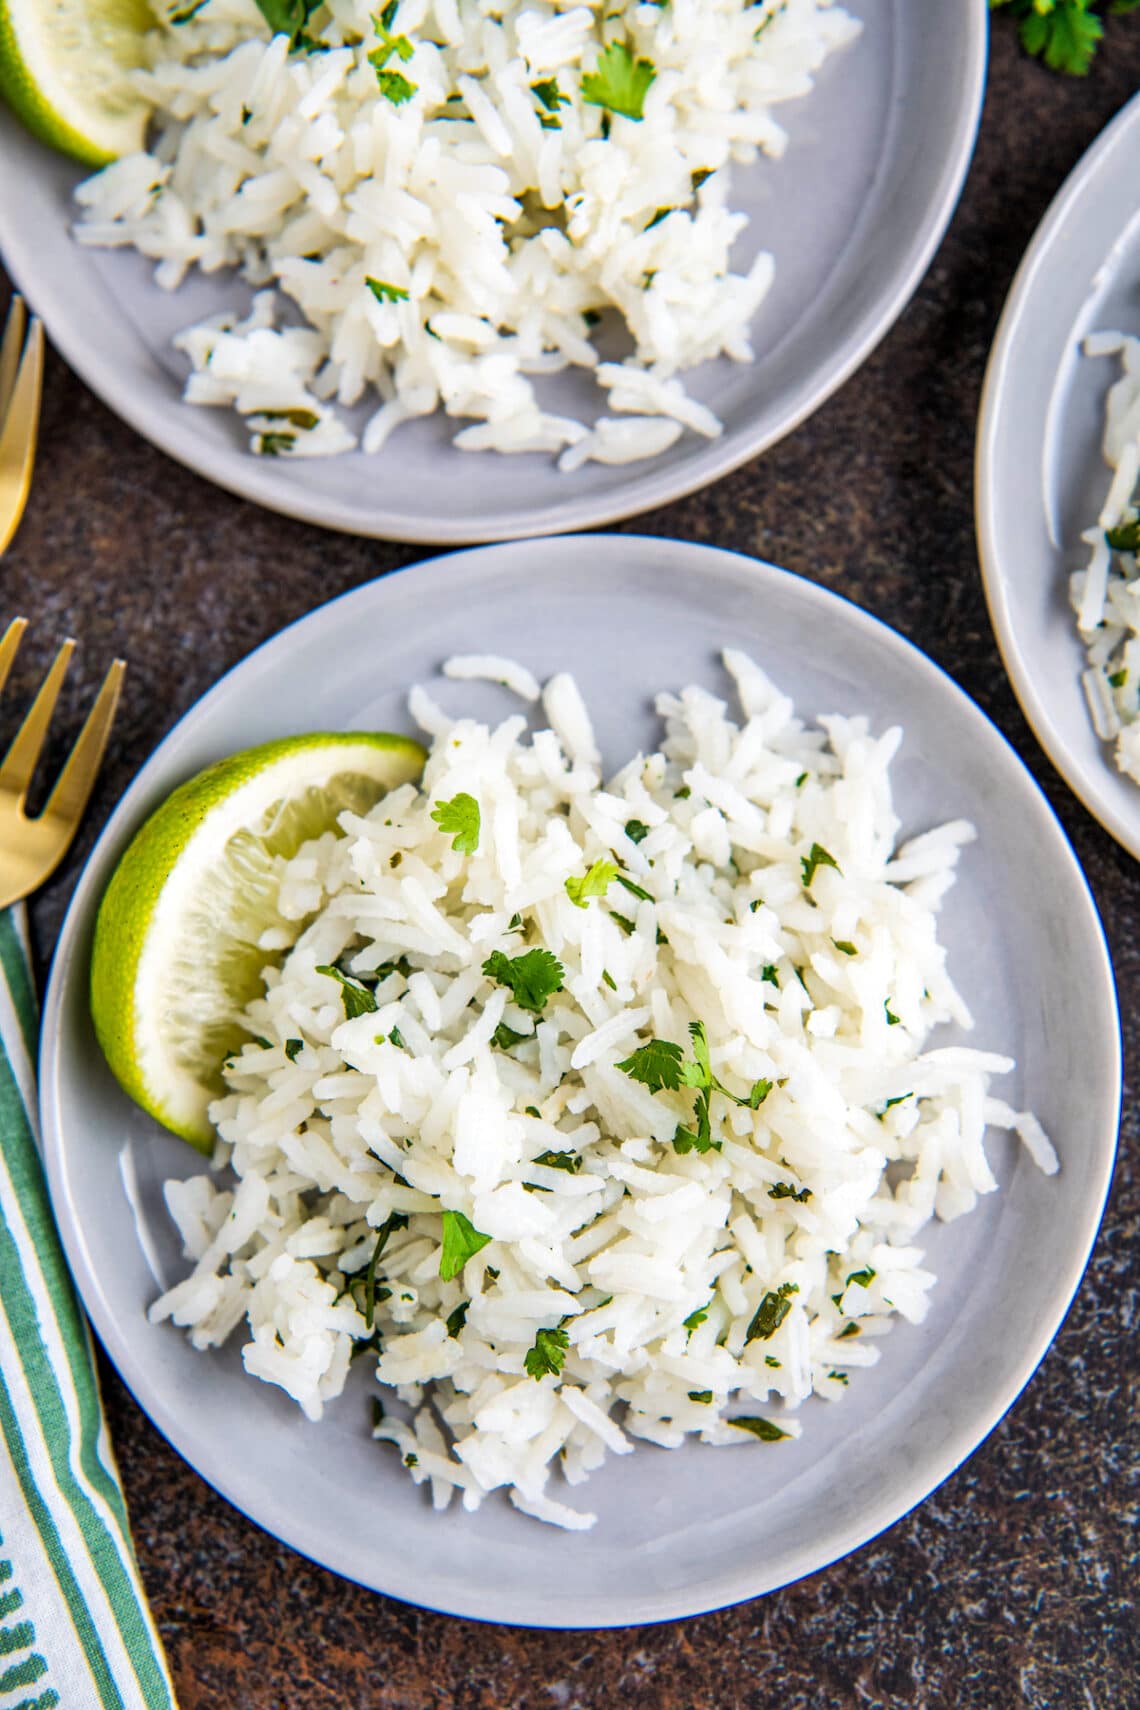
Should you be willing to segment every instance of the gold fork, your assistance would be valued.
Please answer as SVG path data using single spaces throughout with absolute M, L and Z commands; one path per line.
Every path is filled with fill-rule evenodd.
M 125 664 L 115 659 L 86 721 L 41 814 L 33 818 L 25 813 L 27 795 L 75 644 L 70 638 L 61 647 L 0 767 L 0 908 L 27 896 L 51 875 L 71 843 L 92 790 L 116 710 Z M 35 452 L 43 362 L 43 337 L 41 323 L 34 318 L 25 340 L 26 314 L 21 298 L 14 297 L 0 345 L 0 556 L 16 530 L 26 504 Z M 27 624 L 23 617 L 12 620 L 0 642 L 0 688 L 2 692 Z
M 0 346 L 0 555 L 4 552 L 22 517 L 30 486 L 38 426 L 44 351 L 43 329 L 38 317 L 33 317 L 29 330 L 23 301 L 17 294 L 12 300 Z

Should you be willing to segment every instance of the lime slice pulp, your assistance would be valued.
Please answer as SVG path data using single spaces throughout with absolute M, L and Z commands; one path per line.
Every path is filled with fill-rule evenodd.
M 143 146 L 148 107 L 126 75 L 142 62 L 142 42 L 155 20 L 144 0 L 0 0 L 0 94 L 32 132 L 50 145 L 90 165 L 100 166 Z
M 273 956 L 261 944 L 266 932 L 283 925 L 294 938 L 299 923 L 281 921 L 277 902 L 282 864 L 307 840 L 335 828 L 341 811 L 367 812 L 387 789 L 419 777 L 426 756 L 418 743 L 395 735 L 350 733 L 287 738 L 244 751 L 217 763 L 176 789 L 142 826 L 111 877 L 97 916 L 91 969 L 91 1007 L 96 1033 L 112 1070 L 127 1093 L 163 1125 L 208 1153 L 214 1141 L 207 1105 L 222 1090 L 221 1067 L 227 1055 L 248 1036 L 240 1020 L 247 1005 L 262 990 L 262 972 Z

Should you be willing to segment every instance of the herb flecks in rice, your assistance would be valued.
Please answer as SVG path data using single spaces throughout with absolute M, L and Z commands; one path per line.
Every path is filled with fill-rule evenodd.
M 888 770 L 902 735 L 837 715 L 810 729 L 752 661 L 729 652 L 743 717 L 699 687 L 658 696 L 663 742 L 603 783 L 594 734 L 574 684 L 561 676 L 540 691 L 551 727 L 528 736 L 521 716 L 495 728 L 446 717 L 422 690 L 411 703 L 434 740 L 424 777 L 300 852 L 282 874 L 281 907 L 300 935 L 243 1019 L 252 1040 L 227 1069 L 228 1092 L 212 1107 L 229 1171 L 167 1186 L 193 1270 L 153 1307 L 207 1349 L 238 1333 L 249 1373 L 284 1388 L 313 1419 L 340 1394 L 355 1349 L 391 1397 L 375 1429 L 442 1507 L 458 1488 L 468 1509 L 502 1487 L 527 1515 L 577 1528 L 593 1519 L 550 1493 L 555 1465 L 571 1486 L 639 1439 L 674 1448 L 690 1437 L 751 1452 L 809 1429 L 811 1407 L 841 1403 L 848 1374 L 876 1364 L 878 1339 L 898 1317 L 921 1321 L 935 1280 L 915 1239 L 932 1217 L 956 1218 L 997 1185 L 984 1151 L 985 1126 L 1014 1127 L 1045 1169 L 1057 1163 L 1037 1123 L 988 1094 L 1010 1059 L 929 1041 L 934 1028 L 971 1021 L 947 974 L 936 914 L 972 828 L 955 821 L 899 845 Z M 532 705 L 540 692 L 523 668 L 488 658 L 453 674 L 509 676 Z M 615 850 L 635 874 L 626 917 L 609 906 Z

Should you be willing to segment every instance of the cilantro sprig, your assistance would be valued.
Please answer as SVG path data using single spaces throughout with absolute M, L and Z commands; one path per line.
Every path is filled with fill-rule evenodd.
M 654 1092 L 679 1090 L 686 1086 L 696 1090 L 694 1127 L 678 1126 L 672 1142 L 675 1150 L 683 1155 L 694 1150 L 701 1154 L 721 1149 L 722 1143 L 712 1137 L 710 1104 L 712 1092 L 717 1091 L 739 1106 L 757 1110 L 771 1092 L 772 1082 L 765 1079 L 756 1080 L 747 1096 L 737 1095 L 727 1088 L 712 1071 L 706 1030 L 702 1020 L 688 1024 L 694 1057 L 686 1061 L 681 1047 L 672 1042 L 654 1039 L 639 1047 L 615 1066 Z
M 337 967 L 330 965 L 318 965 L 314 971 L 339 981 L 345 1017 L 349 1020 L 377 1010 L 378 1006 L 372 992 L 362 985 L 350 979 Z
M 1011 16 L 1017 20 L 1021 43 L 1028 54 L 1041 58 L 1053 70 L 1081 77 L 1088 73 L 1104 34 L 1104 26 L 1098 10 L 1112 14 L 1126 14 L 1140 9 L 1140 0 L 1113 0 L 1107 5 L 1101 0 L 990 0 L 991 9 L 1008 8 Z

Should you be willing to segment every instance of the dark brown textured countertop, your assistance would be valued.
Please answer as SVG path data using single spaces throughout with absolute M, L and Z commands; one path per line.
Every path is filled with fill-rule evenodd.
M 988 101 L 977 156 L 950 232 L 908 311 L 860 373 L 786 443 L 702 493 L 625 525 L 631 530 L 707 541 L 773 560 L 855 599 L 927 651 L 982 705 L 1022 755 L 1059 813 L 1090 880 L 1108 932 L 1120 988 L 1127 1067 L 1121 1152 L 1107 1215 L 1086 1277 L 1056 1343 L 1022 1397 L 980 1450 L 920 1508 L 855 1555 L 793 1587 L 726 1611 L 664 1626 L 603 1633 L 550 1634 L 451 1620 L 377 1596 L 336 1578 L 267 1537 L 208 1488 L 157 1434 L 104 1361 L 105 1394 L 146 1586 L 171 1662 L 182 1710 L 748 1710 L 883 1706 L 890 1710 L 1133 1710 L 1140 1702 L 1140 1628 L 1137 1621 L 1136 1306 L 1140 1277 L 1135 1089 L 1140 1057 L 1140 869 L 1080 807 L 1035 745 L 1005 678 L 987 617 L 976 562 L 972 517 L 973 430 L 987 350 L 1016 264 L 1063 177 L 1140 82 L 1140 17 L 1110 19 L 1107 48 L 1086 81 L 1062 79 L 1019 56 L 1006 19 L 995 25 Z M 4 617 L 23 612 L 34 624 L 21 652 L 12 705 L 27 696 L 65 632 L 83 639 L 59 722 L 71 734 L 113 652 L 132 663 L 114 747 L 77 849 L 34 907 L 39 954 L 45 966 L 75 877 L 110 809 L 153 746 L 199 696 L 261 640 L 331 596 L 426 552 L 335 536 L 267 514 L 207 485 L 133 435 L 55 359 L 49 360 L 39 467 L 28 516 L 2 567 Z

